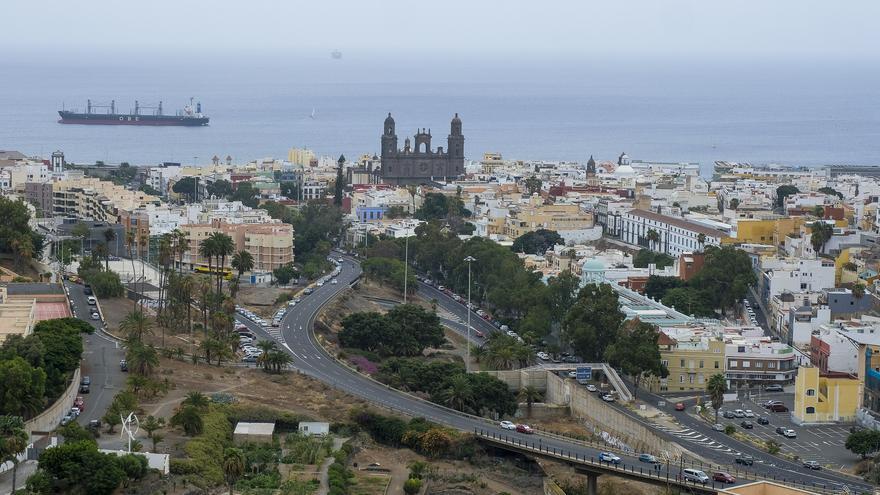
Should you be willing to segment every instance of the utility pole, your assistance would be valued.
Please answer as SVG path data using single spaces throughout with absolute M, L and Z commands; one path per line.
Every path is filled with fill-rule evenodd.
M 467 340 L 466 345 L 467 349 L 466 362 L 466 372 L 470 372 L 470 358 L 471 336 L 471 270 L 471 263 L 477 260 L 470 255 L 463 260 L 468 263 L 468 292 L 467 315 Z

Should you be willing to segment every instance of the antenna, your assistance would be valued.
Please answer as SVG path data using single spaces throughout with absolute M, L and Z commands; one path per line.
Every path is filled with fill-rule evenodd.
M 135 436 L 139 430 L 139 420 L 133 411 L 126 417 L 120 416 L 122 428 L 120 434 L 120 439 L 124 435 L 128 434 L 128 452 L 131 453 L 131 444 Z

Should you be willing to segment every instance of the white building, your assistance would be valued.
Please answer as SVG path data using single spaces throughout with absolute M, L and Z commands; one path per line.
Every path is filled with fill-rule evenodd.
M 641 209 L 633 209 L 624 214 L 620 219 L 620 238 L 624 242 L 676 257 L 685 252 L 692 252 L 700 250 L 707 246 L 719 246 L 723 238 L 728 237 L 724 232 L 693 222 L 681 218 L 668 216 Z M 660 239 L 655 242 L 649 241 L 648 236 L 651 231 L 656 231 Z
M 761 258 L 762 286 L 764 299 L 768 301 L 773 297 L 781 294 L 786 291 L 793 293 L 808 292 L 815 292 L 835 287 L 835 266 L 833 260 L 823 259 L 769 258 Z

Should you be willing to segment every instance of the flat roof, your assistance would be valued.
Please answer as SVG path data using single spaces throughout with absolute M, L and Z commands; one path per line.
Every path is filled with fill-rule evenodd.
M 255 435 L 270 436 L 274 433 L 275 423 L 238 422 L 234 431 L 234 435 Z

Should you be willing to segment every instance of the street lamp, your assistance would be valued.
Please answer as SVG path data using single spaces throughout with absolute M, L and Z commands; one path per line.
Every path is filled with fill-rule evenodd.
M 477 260 L 470 255 L 463 260 L 468 263 L 468 290 L 467 313 L 467 340 L 466 345 L 467 349 L 466 362 L 466 372 L 469 372 L 470 362 L 471 332 L 471 263 Z
M 405 261 L 404 284 L 404 288 L 403 303 L 407 305 L 407 290 L 408 268 L 408 241 L 409 237 L 408 234 L 405 238 Z

